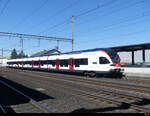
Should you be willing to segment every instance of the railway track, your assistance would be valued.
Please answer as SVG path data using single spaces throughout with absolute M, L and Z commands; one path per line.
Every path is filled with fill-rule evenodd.
M 2 105 L 0 105 L 0 113 L 6 114 L 6 111 Z
M 103 80 L 98 80 L 100 81 L 95 80 L 91 80 L 83 78 L 78 78 L 78 76 L 71 75 L 57 74 L 52 73 L 54 74 L 49 73 L 48 75 L 46 72 L 46 74 L 42 72 L 43 73 L 39 72 L 34 72 L 31 74 L 32 73 L 27 74 L 26 72 L 16 72 L 19 73 L 26 75 L 31 76 L 31 75 L 36 76 L 46 77 L 51 76 L 48 78 L 58 79 L 62 79 L 66 81 L 80 82 L 83 83 L 93 85 L 107 87 L 124 90 L 138 92 L 149 94 L 150 94 L 150 87 L 147 87 L 134 84 L 128 84 L 116 82 L 111 82 Z
M 13 95 L 13 97 L 17 95 L 21 97 L 19 98 L 23 101 L 28 101 L 28 102 L 27 105 L 28 103 L 27 107 L 29 107 L 33 110 L 31 111 L 35 111 L 35 113 L 39 112 L 40 113 L 51 113 L 53 112 L 46 107 L 36 101 L 30 97 L 26 95 L 20 91 L 4 82 L 5 81 L 0 80 L 0 84 L 1 84 L 7 88 L 8 88 L 10 92 L 11 89 L 11 93 L 14 93 L 16 95 Z M 6 106 L 2 104 L 0 106 L 0 112 L 3 113 L 9 113 L 9 110 L 7 110 L 7 106 Z M 29 113 L 31 113 L 30 110 Z M 16 99 L 18 99 L 17 97 Z M 22 110 L 21 112 L 23 112 Z M 23 108 L 22 109 L 23 111 Z
M 114 104 L 118 106 L 118 109 L 129 109 L 127 110 L 131 109 L 135 110 L 137 112 L 150 113 L 150 108 L 143 107 L 138 105 L 134 104 L 134 102 L 132 103 L 122 100 L 116 100 L 116 97 L 115 99 L 111 99 L 113 98 L 112 95 L 114 95 L 118 97 L 119 95 L 122 99 L 123 97 L 125 98 L 129 98 L 135 101 L 136 100 L 141 100 L 143 99 L 127 95 L 118 94 L 118 93 L 116 94 L 111 92 L 100 90 L 96 90 L 92 89 L 91 91 L 88 90 L 92 88 L 86 88 L 86 89 L 82 87 L 75 88 L 75 86 L 70 87 L 72 86 L 64 87 L 66 86 L 62 86 L 60 87 L 64 89 L 62 90 L 67 90 L 65 91 L 70 92 L 82 97 L 85 97 L 93 101 L 100 102 L 98 103 L 105 102 L 106 102 L 110 104 Z M 58 86 L 60 84 L 57 84 L 57 88 Z M 98 91 L 97 93 L 95 92 Z M 53 85 L 54 87 L 54 84 Z M 108 96 L 109 95 L 111 96 Z
M 127 77 L 129 78 L 121 79 L 116 79 L 119 80 L 123 80 L 130 83 L 132 82 L 135 83 L 133 82 L 137 83 L 150 84 L 150 79 L 142 79 L 136 78 L 130 77 L 132 78 Z M 36 72 L 38 74 L 46 74 L 50 75 L 48 74 L 55 75 L 55 73 L 44 72 L 40 71 L 36 71 L 26 70 L 21 70 L 24 72 Z M 2 70 L 0 71 L 4 72 L 2 71 L 6 72 L 13 71 L 11 70 L 17 71 L 21 69 L 16 69 L 10 68 L 12 69 L 6 68 L 2 68 Z M 69 77 L 71 76 L 72 77 L 78 77 L 73 75 L 59 74 L 64 76 L 66 77 L 70 76 Z M 106 78 L 100 77 L 98 78 L 101 79 L 110 80 L 110 78 Z M 117 80 L 112 78 L 111 78 L 111 80 Z M 89 79 L 91 78 L 86 78 Z M 56 75 L 58 75 L 57 73 Z M 83 77 L 85 77 L 84 75 Z
M 126 109 L 130 108 L 138 112 L 148 112 L 149 114 L 150 108 L 142 107 L 138 105 L 137 105 L 133 103 L 137 103 L 137 104 L 143 101 L 143 99 L 138 97 L 122 94 L 116 93 L 109 91 L 97 89 L 95 89 L 87 87 L 81 86 L 77 84 L 76 85 L 71 83 L 70 84 L 56 81 L 51 81 L 51 83 L 47 82 L 43 82 L 45 86 L 46 85 L 51 85 L 54 89 L 58 88 L 58 89 L 60 88 L 66 91 L 67 92 L 73 93 L 75 95 L 80 96 L 85 98 L 85 97 L 93 101 L 95 101 L 101 103 L 103 101 L 107 102 L 108 103 L 115 104 L 115 105 L 124 107 L 124 109 Z M 41 81 L 36 81 L 36 83 L 41 83 Z M 121 100 L 116 100 L 116 99 L 120 99 Z M 129 102 L 132 101 L 132 103 Z
M 145 106 L 148 105 L 143 101 L 145 100 L 149 103 L 150 101 L 148 99 L 144 99 L 142 98 L 129 95 L 122 94 L 104 90 L 91 88 L 89 87 L 82 86 L 78 84 L 71 83 L 56 79 L 57 80 L 46 81 L 42 81 L 44 87 L 45 86 L 51 85 L 54 89 L 59 88 L 60 88 L 67 91 L 65 92 L 69 92 L 79 96 L 85 97 L 92 100 L 100 102 L 103 101 L 113 104 L 118 105 L 116 106 L 121 106 L 125 109 L 132 109 L 138 112 L 148 112 L 149 114 L 150 108 L 150 107 Z M 30 79 L 34 81 L 37 83 L 41 84 L 41 80 L 36 79 L 36 80 L 33 78 Z M 36 75 L 34 75 L 34 77 L 40 77 L 42 76 Z M 31 75 L 33 76 L 33 74 Z

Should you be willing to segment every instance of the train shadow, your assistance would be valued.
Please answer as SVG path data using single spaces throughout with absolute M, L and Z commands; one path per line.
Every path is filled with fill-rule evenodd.
M 121 105 L 117 107 L 118 106 L 114 107 L 107 107 L 101 108 L 91 109 L 87 109 L 83 108 L 72 111 L 71 113 L 101 113 L 110 112 L 116 110 L 122 110 L 127 109 L 131 106 L 124 104 L 126 103 L 122 103 Z
M 67 71 L 53 70 L 42 69 L 38 69 L 26 68 L 22 69 L 24 68 L 19 68 L 15 67 L 11 68 L 11 67 L 7 69 L 12 69 L 25 70 L 29 70 L 37 72 L 36 71 L 42 72 L 55 73 L 62 74 L 71 75 L 83 77 L 92 78 L 111 78 L 120 79 L 124 78 L 124 77 L 123 73 L 115 74 L 104 74 L 106 75 L 102 74 L 96 74 L 96 76 L 95 77 L 85 76 L 82 72 L 78 72 L 70 71 L 71 70 Z
M 110 78 L 110 79 L 112 78 L 112 79 L 121 79 L 124 78 L 124 75 L 123 74 L 118 74 L 118 75 L 111 75 L 111 74 L 110 75 L 108 74 L 108 75 L 97 74 L 96 76 L 93 77 L 90 77 L 90 76 L 86 76 L 83 73 L 78 73 L 78 72 L 62 72 L 61 70 L 60 72 L 57 71 L 49 71 L 49 73 L 59 73 L 59 74 L 74 75 L 74 76 L 79 76 L 79 77 L 86 77 L 86 78 Z M 48 71 L 44 71 L 44 72 L 48 72 Z M 42 71 L 43 72 L 43 71 Z
M 0 104 L 1 104 L 6 107 L 6 108 L 9 114 L 10 113 L 15 113 L 15 112 L 11 107 L 11 106 L 29 103 L 31 101 L 28 99 L 23 99 L 25 98 L 21 95 L 8 88 L 4 85 L 1 82 L 0 85 L 0 93 L 1 91 L 0 100 Z M 49 99 L 54 99 L 56 98 L 52 97 L 40 92 L 41 91 L 37 91 L 33 89 L 29 88 L 17 83 L 10 80 L 6 79 L 2 77 L 0 77 L 0 81 L 2 81 L 6 83 L 14 88 L 18 90 L 24 94 L 30 97 L 36 101 L 38 102 L 41 101 Z
M 140 106 L 149 105 L 150 103 L 150 99 L 143 99 L 142 101 L 138 102 L 134 102 L 130 104 L 124 103 L 121 104 L 121 105 L 114 107 L 106 107 L 102 108 L 90 109 L 81 108 L 73 111 L 69 113 L 106 113 L 111 112 L 115 113 L 115 110 L 122 110 L 123 113 L 123 110 L 127 110 L 131 108 L 131 104 L 134 104 Z M 137 113 L 136 111 L 134 112 L 132 111 L 132 113 Z M 141 112 L 144 113 L 150 113 L 148 112 Z M 116 113 L 119 113 L 119 111 L 116 111 Z M 131 112 L 127 112 L 130 113 L 131 113 Z

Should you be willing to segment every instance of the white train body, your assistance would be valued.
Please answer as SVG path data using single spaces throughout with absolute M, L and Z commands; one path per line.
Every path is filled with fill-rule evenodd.
M 55 54 L 46 56 L 38 57 L 34 57 L 18 59 L 9 59 L 7 65 L 8 63 L 8 67 L 12 67 L 34 69 L 50 70 L 54 71 L 73 72 L 80 72 L 86 74 L 90 74 L 94 76 L 96 74 L 116 74 L 121 73 L 121 70 L 119 66 L 120 62 L 120 59 L 117 53 L 110 49 L 95 49 L 93 50 L 86 50 L 69 53 L 59 54 Z

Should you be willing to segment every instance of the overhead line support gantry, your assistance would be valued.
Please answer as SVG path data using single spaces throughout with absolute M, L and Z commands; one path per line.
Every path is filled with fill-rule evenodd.
M 73 49 L 73 43 L 74 45 L 73 40 L 74 39 L 62 38 L 53 37 L 45 36 L 34 35 L 24 34 L 14 33 L 4 32 L 0 32 L 0 36 L 13 37 L 15 37 L 21 39 L 20 43 L 21 41 L 21 46 L 22 48 L 21 49 L 23 50 L 23 39 L 26 39 L 24 38 L 29 39 L 33 39 L 44 40 L 48 40 L 60 42 L 60 41 L 65 42 L 71 42 L 72 44 L 72 51 Z

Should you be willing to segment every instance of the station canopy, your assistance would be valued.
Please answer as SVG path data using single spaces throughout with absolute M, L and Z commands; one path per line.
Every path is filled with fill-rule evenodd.
M 122 46 L 110 47 L 109 48 L 113 49 L 117 52 L 128 52 L 132 51 L 145 50 L 150 49 L 150 43 L 141 43 L 143 44 L 138 44 L 126 45 Z

